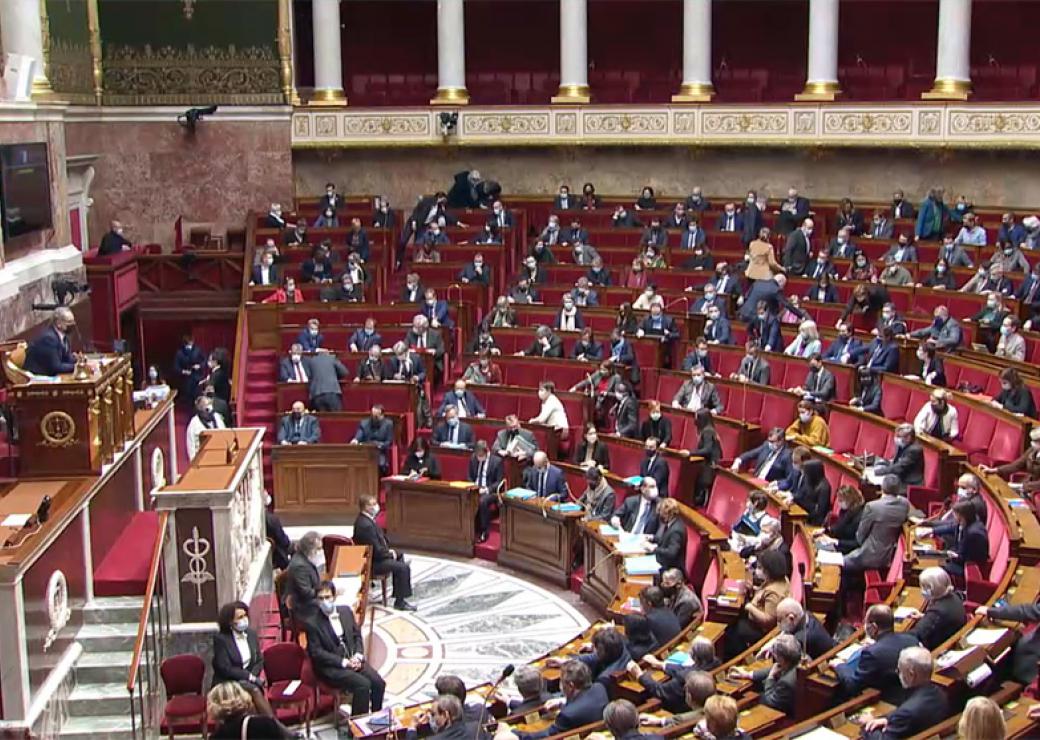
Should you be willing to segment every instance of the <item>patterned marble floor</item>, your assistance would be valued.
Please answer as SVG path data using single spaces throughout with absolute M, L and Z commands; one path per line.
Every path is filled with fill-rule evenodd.
M 496 679 L 505 665 L 525 663 L 567 640 L 587 627 L 589 622 L 563 595 L 475 560 L 461 561 L 409 554 L 412 567 L 415 613 L 399 612 L 375 606 L 374 618 L 364 629 L 370 658 L 388 684 L 386 703 L 411 703 L 432 698 L 435 677 L 443 673 L 457 674 L 469 685 Z M 350 534 L 350 528 L 322 528 L 322 533 Z M 332 730 L 323 729 L 315 733 L 323 740 L 336 736 Z M 298 538 L 306 528 L 286 528 L 290 537 Z M 379 603 L 377 591 L 373 591 L 372 603 Z

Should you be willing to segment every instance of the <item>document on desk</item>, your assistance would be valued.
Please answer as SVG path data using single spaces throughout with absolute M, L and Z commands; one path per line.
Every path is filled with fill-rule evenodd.
M 336 597 L 335 602 L 339 605 L 353 606 L 362 587 L 362 580 L 361 576 L 344 576 L 335 578 L 334 577 L 333 582 L 336 588 Z
M 792 739 L 795 738 L 799 740 L 848 740 L 848 736 L 844 735 L 824 726 L 819 726 L 801 734 L 791 736 Z
M 534 498 L 536 494 L 533 490 L 521 488 L 512 488 L 504 494 L 508 498 L 523 500 Z
M 660 572 L 660 565 L 657 561 L 655 555 L 645 555 L 643 556 L 627 557 L 624 562 L 627 575 L 651 575 Z
M 601 535 L 608 537 L 616 537 L 620 535 L 622 531 L 608 524 L 605 523 L 600 525 L 600 531 Z
M 839 552 L 821 549 L 816 550 L 816 556 L 817 562 L 823 565 L 835 565 L 842 567 L 844 563 L 843 554 Z
M 858 643 L 853 643 L 844 648 L 835 655 L 836 658 L 842 661 L 847 662 L 864 647 Z
M 977 628 L 967 635 L 965 639 L 965 643 L 970 646 L 986 646 L 994 644 L 1008 633 L 1007 628 Z
M 936 665 L 941 669 L 946 669 L 953 665 L 972 652 L 972 648 L 968 648 L 963 650 L 949 650 L 936 659 Z
M 915 608 L 906 606 L 900 606 L 895 609 L 893 613 L 894 619 L 901 620 L 909 618 L 918 611 Z
M 19 529 L 23 527 L 28 523 L 32 516 L 32 514 L 20 514 L 16 513 L 7 515 L 0 524 L 1 527 Z
M 616 547 L 616 551 L 623 555 L 640 555 L 646 553 L 647 540 L 645 536 L 626 532 L 622 532 L 619 537 L 619 541 Z

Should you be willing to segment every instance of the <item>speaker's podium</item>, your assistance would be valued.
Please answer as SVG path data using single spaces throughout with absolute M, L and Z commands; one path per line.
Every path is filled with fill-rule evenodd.
M 32 376 L 23 370 L 25 347 L 20 345 L 4 353 L 3 364 L 8 383 L 8 391 L 15 404 L 20 444 L 20 477 L 97 475 L 135 435 L 132 367 L 129 355 L 93 354 L 84 356 L 74 372 L 53 377 Z

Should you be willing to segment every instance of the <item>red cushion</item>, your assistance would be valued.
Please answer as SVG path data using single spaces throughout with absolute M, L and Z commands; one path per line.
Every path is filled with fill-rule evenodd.
M 831 412 L 829 419 L 830 437 L 830 447 L 839 453 L 847 453 L 856 451 L 856 441 L 858 437 L 860 422 L 859 418 L 835 408 Z
M 1024 446 L 1024 437 L 1022 428 L 1015 424 L 1000 420 L 995 422 L 990 443 L 988 450 L 990 462 L 998 464 L 1010 462 L 1018 458 Z
M 200 715 L 204 713 L 206 709 L 206 697 L 198 694 L 182 694 L 173 697 L 168 700 L 165 707 L 165 714 L 170 717 L 184 717 Z
M 285 695 L 285 690 L 292 681 L 278 681 L 267 688 L 267 698 L 273 703 L 291 703 L 307 701 L 311 695 L 311 688 L 301 683 L 293 693 Z

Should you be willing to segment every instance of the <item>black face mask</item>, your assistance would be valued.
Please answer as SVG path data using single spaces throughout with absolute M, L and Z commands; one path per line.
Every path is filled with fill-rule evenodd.
M 302 417 L 303 416 L 302 412 L 292 412 L 292 417 L 294 421 L 299 421 Z

